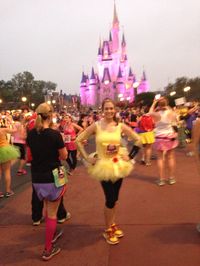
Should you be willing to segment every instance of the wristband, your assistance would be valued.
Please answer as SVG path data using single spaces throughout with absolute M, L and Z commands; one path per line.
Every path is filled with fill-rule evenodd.
M 135 145 L 134 145 L 131 150 L 129 154 L 129 156 L 132 160 L 134 158 L 139 151 L 140 147 L 139 147 Z

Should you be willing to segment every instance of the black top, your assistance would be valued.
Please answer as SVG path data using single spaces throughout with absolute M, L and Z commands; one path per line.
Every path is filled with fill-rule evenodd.
M 50 128 L 48 128 L 38 133 L 36 129 L 32 129 L 28 134 L 27 139 L 27 143 L 30 148 L 32 156 L 31 168 L 32 178 L 32 183 L 50 183 L 54 182 L 53 176 L 51 171 L 62 164 L 59 159 L 59 154 L 58 150 L 65 147 L 61 134 L 57 131 Z

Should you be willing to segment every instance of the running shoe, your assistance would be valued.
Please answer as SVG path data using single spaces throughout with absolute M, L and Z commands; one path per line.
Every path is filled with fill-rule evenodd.
M 56 230 L 56 231 L 53 238 L 51 242 L 53 244 L 62 236 L 64 231 L 62 229 L 60 230 Z
M 124 236 L 124 234 L 122 230 L 118 228 L 118 227 L 115 223 L 111 225 L 111 228 L 113 232 L 116 237 L 120 238 Z
M 176 179 L 174 178 L 169 178 L 168 180 L 168 184 L 172 185 L 176 183 Z
M 18 176 L 25 175 L 27 174 L 27 171 L 24 169 L 20 170 L 18 170 L 17 173 Z
M 12 191 L 7 192 L 5 193 L 5 197 L 8 197 L 6 198 L 13 196 L 14 194 L 14 192 Z
M 165 181 L 166 180 L 160 179 L 156 181 L 156 184 L 159 186 L 164 186 L 166 184 Z
M 113 228 L 108 228 L 110 229 L 105 230 L 103 234 L 103 236 L 108 244 L 114 245 L 119 243 L 119 239 L 118 238 L 114 233 L 112 229 Z
M 69 212 L 67 212 L 67 214 L 65 218 L 59 219 L 56 221 L 60 224 L 61 224 L 70 219 L 71 217 L 71 213 Z
M 42 259 L 46 261 L 50 260 L 51 258 L 59 253 L 60 253 L 61 249 L 59 247 L 53 246 L 51 250 L 50 251 L 44 250 L 42 255 Z

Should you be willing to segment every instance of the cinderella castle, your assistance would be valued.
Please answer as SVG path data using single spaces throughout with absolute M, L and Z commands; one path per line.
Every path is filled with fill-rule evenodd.
M 149 91 L 149 85 L 144 70 L 140 80 L 136 80 L 136 76 L 133 72 L 132 69 L 129 65 L 127 53 L 126 48 L 126 42 L 125 37 L 123 32 L 120 42 L 120 30 L 119 21 L 116 9 L 116 5 L 114 3 L 114 11 L 113 18 L 112 27 L 109 34 L 109 40 L 100 41 L 98 51 L 97 64 L 98 72 L 96 73 L 93 67 L 92 67 L 90 76 L 83 72 L 80 87 L 80 92 L 81 104 L 85 106 L 94 106 L 98 107 L 104 98 L 108 97 L 116 101 L 126 101 L 131 102 L 135 100 L 135 95 L 140 93 Z

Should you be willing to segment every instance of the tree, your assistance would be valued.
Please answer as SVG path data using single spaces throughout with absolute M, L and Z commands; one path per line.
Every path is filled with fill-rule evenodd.
M 135 103 L 136 105 L 151 106 L 152 103 L 154 99 L 155 95 L 155 93 L 153 92 L 144 92 L 146 93 L 141 93 L 136 95 L 135 99 Z
M 173 97 L 175 98 L 186 97 L 188 101 L 193 100 L 200 100 L 200 78 L 198 77 L 191 79 L 186 78 L 188 77 L 180 77 L 178 78 L 177 78 L 174 84 L 171 83 L 167 85 L 167 86 L 165 89 L 165 93 L 166 95 L 170 95 L 170 92 L 175 91 L 176 93 L 177 94 Z M 190 86 L 190 92 L 189 90 L 186 94 L 183 89 L 188 86 L 189 88 Z

